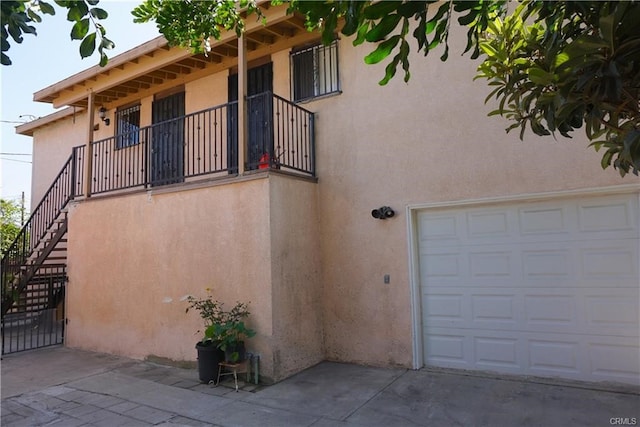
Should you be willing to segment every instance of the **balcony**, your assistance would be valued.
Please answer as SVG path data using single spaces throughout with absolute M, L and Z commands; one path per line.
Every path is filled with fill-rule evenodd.
M 236 101 L 186 115 L 92 143 L 92 156 L 90 176 L 90 194 L 100 194 L 128 189 L 156 187 L 202 179 L 213 179 L 238 175 L 238 105 Z M 316 177 L 314 143 L 314 114 L 275 94 L 267 92 L 247 98 L 247 145 L 244 151 L 244 172 L 275 170 L 313 178 Z M 73 161 L 74 195 L 84 195 L 85 183 L 84 169 L 86 146 L 74 148 Z

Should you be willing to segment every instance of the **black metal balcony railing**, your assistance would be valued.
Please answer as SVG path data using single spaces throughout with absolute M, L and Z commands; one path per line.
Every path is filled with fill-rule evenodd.
M 71 200 L 84 194 L 88 179 L 92 195 L 138 187 L 160 186 L 202 176 L 215 177 L 238 173 L 238 155 L 237 102 L 232 102 L 142 128 L 134 133 L 122 134 L 92 143 L 91 175 L 86 177 L 85 167 L 87 152 L 86 145 L 77 146 L 13 243 L 3 255 L 1 263 L 1 295 L 3 316 L 39 268 L 41 260 L 66 232 L 66 225 L 58 230 L 55 238 L 48 236 L 64 208 Z M 247 98 L 248 124 L 247 145 L 245 151 L 245 170 L 275 169 L 315 178 L 314 114 L 270 92 L 266 92 Z
M 248 121 L 248 136 L 247 165 L 249 169 L 271 168 L 285 169 L 315 176 L 314 139 L 314 114 L 292 103 L 277 95 L 266 93 L 253 96 L 247 99 Z
M 146 187 L 170 184 L 205 175 L 222 176 L 237 173 L 238 154 L 237 127 L 237 102 L 232 102 L 141 128 L 134 133 L 121 134 L 94 142 L 91 183 L 91 193 L 96 194 L 137 187 Z M 312 113 L 270 92 L 252 96 L 247 99 L 248 121 L 248 141 L 245 153 L 245 169 L 280 169 L 315 177 L 314 140 L 314 117 Z

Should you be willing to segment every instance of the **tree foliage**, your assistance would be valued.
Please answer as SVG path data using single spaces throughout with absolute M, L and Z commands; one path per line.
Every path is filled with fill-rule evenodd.
M 639 175 L 640 160 L 640 0 L 620 1 L 562 1 L 522 0 L 509 12 L 506 0 L 390 1 L 330 0 L 322 1 L 289 0 L 288 11 L 304 14 L 309 31 L 319 31 L 325 44 L 332 42 L 337 33 L 352 37 L 352 44 L 372 43 L 375 47 L 363 58 L 368 65 L 388 61 L 380 85 L 386 85 L 401 68 L 405 82 L 410 79 L 410 61 L 412 49 L 426 56 L 435 49 L 441 50 L 440 60 L 446 61 L 449 55 L 449 34 L 452 23 L 466 29 L 467 43 L 463 53 L 482 60 L 476 78 L 486 79 L 492 90 L 486 100 L 496 99 L 498 106 L 490 115 L 501 115 L 513 123 L 506 130 L 520 129 L 520 138 L 528 129 L 537 135 L 559 134 L 567 138 L 583 126 L 592 147 L 603 152 L 601 167 L 614 166 L 623 176 L 629 172 Z M 132 11 L 136 22 L 155 21 L 160 31 L 171 44 L 187 47 L 196 52 L 208 52 L 210 38 L 220 38 L 222 29 L 240 33 L 244 30 L 244 20 L 253 13 L 260 19 L 264 19 L 255 0 L 174 1 L 168 0 L 146 0 Z M 98 0 L 55 1 L 69 9 L 68 19 L 75 21 L 72 37 L 82 38 L 81 55 L 95 50 L 95 37 L 101 35 L 100 54 L 109 44 L 100 25 L 94 33 L 88 34 L 86 14 L 98 18 L 89 8 Z M 22 2 L 3 2 L 3 65 L 8 47 L 8 33 L 19 44 L 22 33 L 36 32 L 28 23 L 36 20 Z M 7 9 L 18 13 L 11 23 L 5 19 L 5 3 L 13 4 Z M 51 11 L 44 1 L 31 2 L 44 13 Z M 271 4 L 282 4 L 284 0 L 273 0 Z
M 333 41 L 337 33 L 353 37 L 353 46 L 371 42 L 376 47 L 363 59 L 368 65 L 388 61 L 380 85 L 387 84 L 401 67 L 406 82 L 411 78 L 409 61 L 412 45 L 425 56 L 437 48 L 441 49 L 440 59 L 445 62 L 449 55 L 448 39 L 452 23 L 466 28 L 467 42 L 464 52 L 482 60 L 476 78 L 486 79 L 492 90 L 486 100 L 497 99 L 498 107 L 489 115 L 501 115 L 512 122 L 506 132 L 519 128 L 521 139 L 528 128 L 537 135 L 559 134 L 568 137 L 582 126 L 595 150 L 604 150 L 601 164 L 603 168 L 613 165 L 623 176 L 630 172 L 637 174 L 640 167 L 640 1 L 573 1 L 557 2 L 522 0 L 512 13 L 508 11 L 506 0 L 420 1 L 364 1 L 352 0 L 318 1 L 290 0 L 289 11 L 305 14 L 307 29 L 320 31 L 325 45 Z M 233 1 L 223 0 L 212 2 L 173 2 L 166 0 L 147 0 L 133 12 L 138 21 L 156 20 L 160 30 L 171 43 L 201 51 L 208 46 L 209 37 L 220 37 L 219 28 L 242 30 L 241 16 Z M 253 2 L 244 1 L 240 4 L 251 12 L 258 10 Z
M 0 236 L 1 252 L 4 253 L 15 240 L 21 229 L 22 208 L 19 204 L 13 201 L 4 199 L 0 199 Z
M 66 19 L 73 24 L 70 34 L 71 40 L 80 40 L 79 52 L 82 58 L 90 56 L 96 51 L 96 45 L 100 56 L 100 65 L 105 66 L 109 60 L 105 50 L 111 49 L 116 45 L 106 37 L 106 30 L 101 21 L 108 17 L 108 13 L 103 9 L 96 7 L 100 0 L 55 0 L 55 4 L 60 8 L 66 11 Z M 7 53 L 11 46 L 11 39 L 15 43 L 22 43 L 24 34 L 30 34 L 37 35 L 35 24 L 40 23 L 43 15 L 55 15 L 56 11 L 55 7 L 43 0 L 21 1 L 7 1 L 3 0 L 0 2 L 2 27 L 1 34 L 1 65 L 11 65 L 11 60 Z
M 208 1 L 177 1 L 147 0 L 133 10 L 134 22 L 139 23 L 155 21 L 160 32 L 174 45 L 190 48 L 195 52 L 209 52 L 209 38 L 219 39 L 223 30 L 234 30 L 239 37 L 243 31 L 245 26 L 241 11 L 247 14 L 256 13 L 261 16 L 255 1 L 249 0 L 218 0 L 214 2 Z
M 566 137 L 584 125 L 586 134 L 595 149 L 604 151 L 601 163 L 603 168 L 613 165 L 622 175 L 631 172 L 637 175 L 640 163 L 640 4 L 631 2 L 532 2 L 519 6 L 511 15 L 491 21 L 480 46 L 486 57 L 478 69 L 478 78 L 485 78 L 494 89 L 486 99 L 494 97 L 498 100 L 498 108 L 489 114 L 500 114 L 513 122 L 506 131 L 519 128 L 521 139 L 527 126 L 537 135 L 561 134 Z

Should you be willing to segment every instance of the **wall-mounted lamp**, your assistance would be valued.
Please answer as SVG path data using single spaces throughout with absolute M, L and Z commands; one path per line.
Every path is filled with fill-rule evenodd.
M 107 111 L 105 107 L 103 105 L 99 110 L 99 118 L 104 122 L 106 126 L 109 126 L 110 122 L 110 119 L 106 117 L 106 113 Z
M 372 217 L 374 218 L 383 220 L 389 218 L 394 217 L 395 213 L 393 209 L 387 206 L 382 206 L 382 207 L 372 210 L 371 213 Z

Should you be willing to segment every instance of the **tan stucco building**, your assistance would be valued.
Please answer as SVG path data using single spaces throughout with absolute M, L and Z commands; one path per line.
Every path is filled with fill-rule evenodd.
M 483 103 L 489 88 L 481 81 L 473 81 L 477 62 L 453 55 L 446 63 L 416 55 L 411 59 L 412 78 L 408 84 L 397 78 L 381 88 L 384 67 L 363 64 L 371 46 L 352 47 L 350 39 L 339 39 L 330 47 L 320 47 L 318 34 L 305 32 L 301 18 L 285 15 L 283 6 L 267 9 L 267 27 L 249 23 L 244 42 L 226 33 L 207 57 L 169 46 L 160 37 L 112 59 L 105 68 L 94 67 L 37 92 L 34 99 L 67 109 L 17 128 L 34 139 L 32 206 L 36 206 L 67 161 L 70 199 L 66 210 L 66 346 L 141 358 L 157 356 L 177 361 L 193 361 L 201 322 L 195 313 L 185 314 L 184 295 L 204 296 L 208 287 L 224 302 L 250 301 L 250 324 L 258 334 L 248 342 L 249 350 L 260 356 L 262 379 L 275 382 L 323 360 L 412 368 L 433 366 L 593 381 L 614 381 L 640 385 L 639 305 L 640 185 L 636 177 L 621 178 L 615 170 L 600 170 L 599 157 L 585 139 L 559 140 L 505 133 L 506 121 L 486 115 L 493 108 Z M 385 206 L 395 211 L 392 217 L 377 220 L 371 212 Z M 466 41 L 453 39 L 452 51 Z

